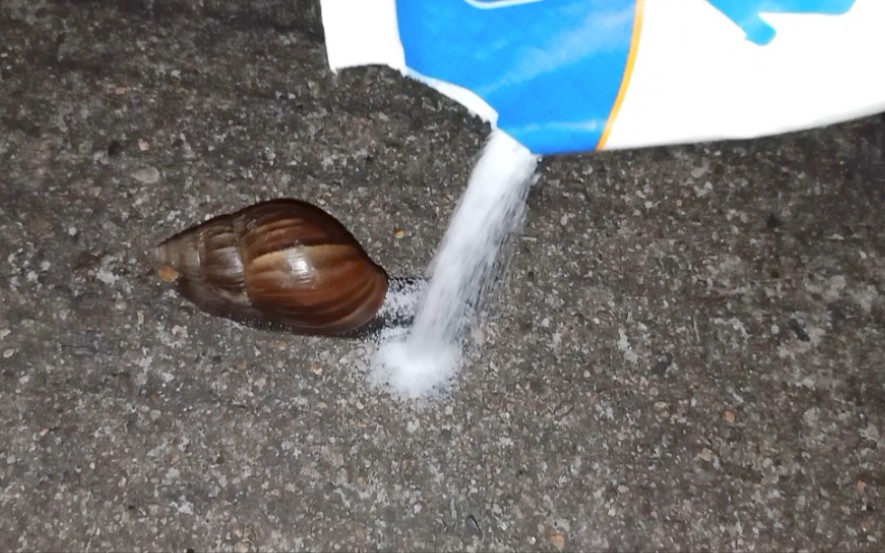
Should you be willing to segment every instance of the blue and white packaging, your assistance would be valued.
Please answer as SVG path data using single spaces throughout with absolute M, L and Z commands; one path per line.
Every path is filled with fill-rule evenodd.
M 353 66 L 378 64 L 390 66 L 437 89 L 506 132 L 535 153 L 543 155 L 756 137 L 821 126 L 885 111 L 885 73 L 879 64 L 885 52 L 885 0 L 321 0 L 329 64 L 334 71 Z

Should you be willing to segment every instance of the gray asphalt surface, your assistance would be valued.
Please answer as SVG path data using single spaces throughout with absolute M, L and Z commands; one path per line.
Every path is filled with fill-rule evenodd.
M 297 197 L 319 204 L 340 218 L 391 273 L 420 274 L 432 256 L 488 130 L 457 105 L 391 71 L 372 68 L 330 74 L 316 21 L 288 2 L 73 2 L 4 0 L 0 10 L 0 549 L 117 551 L 428 550 L 568 551 L 611 550 L 808 550 L 881 551 L 885 533 L 885 345 L 885 119 L 880 117 L 778 138 L 548 159 L 530 204 L 507 284 L 450 399 L 421 408 L 404 404 L 366 384 L 369 344 L 256 331 L 200 313 L 160 284 L 146 257 L 155 243 L 195 222 L 270 197 Z

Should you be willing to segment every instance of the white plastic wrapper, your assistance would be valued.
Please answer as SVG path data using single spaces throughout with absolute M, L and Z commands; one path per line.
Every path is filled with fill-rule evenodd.
M 885 111 L 885 72 L 879 67 L 885 50 L 885 0 L 434 0 L 321 0 L 329 61 L 333 70 L 359 65 L 384 64 L 429 84 L 494 124 L 540 155 L 755 137 L 815 127 Z

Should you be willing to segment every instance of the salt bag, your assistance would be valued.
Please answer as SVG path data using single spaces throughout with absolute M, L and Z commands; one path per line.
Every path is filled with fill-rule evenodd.
M 877 68 L 885 47 L 885 0 L 321 0 L 328 60 L 333 71 L 352 66 L 377 64 L 390 66 L 437 89 L 506 132 L 536 154 L 545 155 L 758 137 L 821 126 L 885 111 L 885 73 Z

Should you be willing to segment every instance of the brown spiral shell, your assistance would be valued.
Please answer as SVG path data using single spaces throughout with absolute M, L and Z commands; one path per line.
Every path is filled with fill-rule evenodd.
M 372 260 L 349 231 L 336 219 L 318 207 L 303 201 L 292 199 L 278 199 L 258 203 L 233 213 L 218 216 L 175 235 L 160 244 L 156 252 L 161 280 L 175 284 L 181 294 L 206 312 L 258 327 L 285 328 L 300 334 L 329 336 L 352 335 L 369 326 L 384 302 L 388 287 L 388 276 L 384 269 Z

